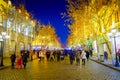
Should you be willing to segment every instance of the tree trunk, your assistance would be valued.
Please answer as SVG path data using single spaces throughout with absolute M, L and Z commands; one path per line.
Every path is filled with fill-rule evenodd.
M 110 46 L 107 39 L 106 40 L 107 35 L 102 35 L 102 36 L 105 41 L 109 52 L 111 56 L 112 63 L 114 66 L 114 57 L 111 51 Z

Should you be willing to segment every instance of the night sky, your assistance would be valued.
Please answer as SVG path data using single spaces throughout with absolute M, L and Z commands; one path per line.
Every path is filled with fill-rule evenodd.
M 60 18 L 62 17 L 61 14 L 61 13 L 66 12 L 66 4 L 67 4 L 66 0 L 12 0 L 12 3 L 16 5 L 19 5 L 21 3 L 25 4 L 25 6 L 28 11 L 28 12 L 32 13 L 35 19 L 39 21 L 43 24 L 51 24 L 55 29 L 58 37 L 60 37 L 61 42 L 64 46 L 65 45 L 68 35 L 69 30 L 68 30 L 67 26 L 64 25 L 64 19 Z

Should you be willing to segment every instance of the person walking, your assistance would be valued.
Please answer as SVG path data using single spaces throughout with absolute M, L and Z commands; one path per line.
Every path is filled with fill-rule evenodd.
M 50 57 L 50 51 L 48 50 L 47 49 L 46 54 L 47 61 L 49 61 Z
M 62 62 L 63 59 L 64 61 L 64 56 L 65 56 L 64 52 L 61 50 L 60 58 Z
M 108 58 L 108 54 L 107 51 L 104 51 L 104 60 L 108 61 L 107 60 Z
M 11 68 L 13 69 L 15 65 L 13 64 L 15 64 L 16 56 L 15 52 L 10 56 L 11 62 Z
M 86 55 L 86 53 L 83 49 L 82 51 L 81 57 L 82 59 L 82 65 L 85 65 Z
M 86 51 L 86 56 L 88 62 L 89 60 L 89 53 L 86 49 L 85 53 Z
M 70 64 L 73 64 L 73 62 L 75 59 L 76 54 L 75 51 L 71 51 L 69 54 L 70 60 Z
M 61 53 L 59 49 L 57 52 L 57 61 L 60 61 L 60 57 Z
M 93 55 L 92 50 L 93 49 L 89 50 L 90 55 L 92 58 Z
M 119 62 L 120 64 L 120 49 L 118 49 L 117 54 Z
M 22 58 L 22 62 L 25 70 L 27 64 L 27 60 L 28 56 L 26 50 L 24 54 L 23 52 Z
M 51 51 L 50 56 L 50 61 L 55 61 L 53 53 L 53 51 Z
M 80 63 L 80 51 L 77 51 L 76 54 L 76 65 L 78 65 L 79 67 Z
M 16 68 L 20 68 L 21 70 L 22 66 L 22 55 L 21 54 L 17 56 L 16 67 Z

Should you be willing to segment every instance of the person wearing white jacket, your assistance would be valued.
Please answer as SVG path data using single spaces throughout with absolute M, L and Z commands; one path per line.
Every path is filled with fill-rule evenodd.
M 82 51 L 81 57 L 82 59 L 82 65 L 85 65 L 86 55 L 86 53 L 83 49 Z

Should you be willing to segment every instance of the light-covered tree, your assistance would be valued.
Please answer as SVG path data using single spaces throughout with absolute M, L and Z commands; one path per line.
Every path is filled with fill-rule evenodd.
M 68 39 L 68 43 L 71 42 L 77 43 L 76 40 L 80 40 L 81 43 L 84 43 L 81 41 L 85 41 L 84 42 L 88 40 L 89 39 L 95 40 L 96 39 L 102 37 L 106 43 L 109 51 L 110 51 L 110 55 L 111 53 L 110 45 L 107 35 L 107 34 L 113 27 L 111 26 L 115 23 L 114 29 L 115 27 L 116 29 L 118 24 L 119 26 L 119 13 L 120 15 L 119 8 L 119 1 L 117 0 L 87 0 L 83 1 L 85 0 L 78 0 L 72 1 L 74 0 L 68 0 L 68 6 L 67 4 L 68 10 L 67 14 L 70 16 L 70 21 L 72 18 L 72 23 L 69 27 L 71 31 L 69 32 L 71 32 L 69 36 L 73 36 L 71 37 L 75 39 Z M 72 40 L 74 41 L 69 41 Z M 79 35 L 80 34 L 82 35 Z M 83 39 L 80 39 L 81 38 Z
M 40 29 L 39 27 L 38 34 L 35 38 L 33 42 L 33 45 L 44 46 L 54 47 L 59 48 L 61 47 L 61 45 L 59 41 L 54 28 L 50 25 L 42 25 L 42 26 Z

